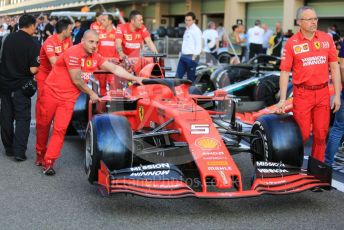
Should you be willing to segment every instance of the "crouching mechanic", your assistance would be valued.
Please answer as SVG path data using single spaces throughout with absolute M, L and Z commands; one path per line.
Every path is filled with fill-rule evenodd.
M 89 88 L 86 83 L 92 73 L 98 68 L 111 72 L 117 76 L 132 81 L 137 81 L 140 85 L 143 80 L 130 74 L 121 67 L 107 61 L 99 54 L 96 52 L 98 43 L 98 35 L 96 31 L 92 30 L 87 30 L 84 35 L 81 43 L 72 47 L 64 52 L 57 60 L 50 74 L 46 79 L 40 105 L 41 120 L 37 121 L 37 128 L 38 128 L 36 148 L 38 154 L 37 162 L 43 166 L 43 173 L 46 175 L 55 175 L 53 167 L 54 163 L 59 156 L 63 143 L 66 130 L 72 117 L 74 105 L 81 91 L 88 94 L 93 103 L 99 100 L 98 95 Z M 53 129 L 50 140 L 47 146 L 50 126 L 54 119 Z

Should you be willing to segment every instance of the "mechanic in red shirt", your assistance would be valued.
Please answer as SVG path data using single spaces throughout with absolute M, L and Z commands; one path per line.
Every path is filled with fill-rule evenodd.
M 98 35 L 95 30 L 87 30 L 84 35 L 81 43 L 72 47 L 64 52 L 57 60 L 51 72 L 46 79 L 39 109 L 42 116 L 41 120 L 37 121 L 37 126 L 38 130 L 36 147 L 37 153 L 42 153 L 39 156 L 40 164 L 43 165 L 43 173 L 46 175 L 55 175 L 53 165 L 60 154 L 66 130 L 72 117 L 74 105 L 81 91 L 89 95 L 93 103 L 99 100 L 98 95 L 88 87 L 86 83 L 93 72 L 98 68 L 111 72 L 117 76 L 128 80 L 135 81 L 141 84 L 142 79 L 134 76 L 130 74 L 121 67 L 105 60 L 101 55 L 96 52 L 98 43 Z M 53 129 L 50 140 L 47 146 L 49 133 L 52 120 L 54 120 Z
M 71 38 L 72 26 L 73 28 L 72 22 L 68 19 L 62 19 L 57 22 L 56 27 L 56 33 L 48 38 L 43 44 L 40 51 L 40 62 L 39 71 L 35 78 L 37 82 L 37 88 L 38 88 L 36 104 L 36 120 L 40 120 L 40 115 L 38 109 L 40 101 L 40 96 L 42 92 L 45 79 L 46 79 L 58 57 L 60 55 L 67 49 L 73 45 Z
M 100 30 L 99 34 L 98 53 L 102 55 L 102 56 L 110 61 L 117 61 L 118 63 L 118 55 L 116 50 L 116 46 L 115 42 L 116 38 L 116 31 L 113 24 L 114 19 L 113 19 L 112 15 L 103 15 L 101 20 L 103 29 L 104 30 Z M 100 95 L 102 96 L 106 95 L 106 87 L 108 83 L 110 87 L 110 89 L 115 89 L 115 80 L 114 75 L 110 74 L 96 74 L 95 77 L 99 82 L 100 91 Z
M 326 33 L 317 30 L 317 23 L 318 19 L 315 10 L 307 5 L 297 10 L 297 22 L 300 27 L 300 31 L 287 40 L 284 50 L 280 67 L 281 71 L 280 80 L 281 99 L 277 106 L 277 113 L 285 113 L 285 103 L 290 70 L 292 70 L 293 94 L 293 114 L 301 130 L 304 143 L 308 139 L 312 127 L 313 138 L 312 153 L 312 157 L 323 162 L 327 135 L 329 126 L 330 106 L 330 101 L 328 84 L 329 78 L 329 66 L 331 70 L 332 81 L 335 89 L 335 95 L 331 108 L 336 112 L 340 107 L 340 75 L 335 46 L 331 37 Z
M 143 24 L 143 19 L 142 15 L 139 11 L 133 10 L 129 16 L 129 22 L 124 24 L 118 24 L 116 32 L 116 45 L 120 60 L 126 57 L 140 57 L 140 50 L 143 44 L 143 41 L 145 41 L 149 48 L 153 53 L 158 53 L 158 52 L 150 36 L 150 34 L 146 28 Z
M 103 29 L 101 21 L 103 16 L 101 12 L 97 12 L 96 15 L 96 21 L 95 21 L 90 25 L 90 29 L 92 30 L 96 30 L 97 33 L 101 32 L 99 31 Z

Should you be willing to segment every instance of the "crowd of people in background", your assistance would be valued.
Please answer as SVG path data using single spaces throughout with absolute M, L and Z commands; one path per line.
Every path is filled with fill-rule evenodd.
M 237 24 L 232 26 L 232 31 L 226 31 L 222 23 L 217 24 L 213 21 L 209 21 L 207 24 L 207 28 L 203 30 L 203 51 L 206 57 L 206 63 L 212 64 L 214 65 L 217 59 L 217 52 L 219 48 L 228 47 L 228 51 L 232 58 L 230 64 L 234 64 L 247 61 L 254 56 L 261 53 L 276 56 L 281 56 L 283 46 L 287 39 L 293 35 L 293 31 L 290 29 L 285 32 L 282 29 L 281 22 L 277 21 L 274 29 L 269 28 L 267 24 L 258 19 L 255 21 L 254 26 L 248 28 L 242 24 Z M 37 28 L 34 37 L 38 44 L 42 45 L 45 40 L 56 31 L 55 27 L 58 19 L 57 17 L 49 17 L 45 14 L 40 14 L 37 18 Z M 19 16 L 5 16 L 0 18 L 0 38 L 9 33 L 19 30 L 18 25 Z M 72 38 L 73 44 L 79 44 L 84 32 L 88 29 L 88 25 L 85 26 L 81 20 L 76 19 L 73 26 Z M 332 36 L 339 51 L 341 38 L 339 31 L 336 25 L 332 25 L 328 27 L 328 34 Z M 96 18 L 100 17 L 102 13 L 97 13 Z
M 232 26 L 232 31 L 228 32 L 224 29 L 223 24 L 219 23 L 217 28 L 215 22 L 209 21 L 205 30 L 203 30 L 203 51 L 206 57 L 206 64 L 215 65 L 214 58 L 216 60 L 218 53 L 218 49 L 226 47 L 228 48 L 228 52 L 231 56 L 231 64 L 235 64 L 246 61 L 258 54 L 265 54 L 280 57 L 282 52 L 282 49 L 286 41 L 295 33 L 290 29 L 285 32 L 282 29 L 281 22 L 277 21 L 274 29 L 269 28 L 267 24 L 258 19 L 254 22 L 254 26 L 247 29 L 245 25 L 241 24 L 236 24 Z M 332 25 L 328 27 L 328 34 L 333 38 L 338 50 L 340 49 L 341 37 L 338 29 L 336 25 Z

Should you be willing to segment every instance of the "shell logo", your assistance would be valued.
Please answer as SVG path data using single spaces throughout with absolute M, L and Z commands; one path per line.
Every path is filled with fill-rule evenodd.
M 296 46 L 294 49 L 296 53 L 300 53 L 302 50 L 303 49 L 299 46 Z
M 217 149 L 219 146 L 219 141 L 213 138 L 200 138 L 195 141 L 195 144 L 202 149 L 206 150 Z

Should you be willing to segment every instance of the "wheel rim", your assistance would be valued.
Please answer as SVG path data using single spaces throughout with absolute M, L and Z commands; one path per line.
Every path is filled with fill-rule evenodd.
M 85 159 L 85 170 L 87 175 L 89 176 L 91 171 L 92 162 L 93 150 L 93 138 L 92 125 L 90 124 L 89 128 L 86 135 L 86 142 Z

